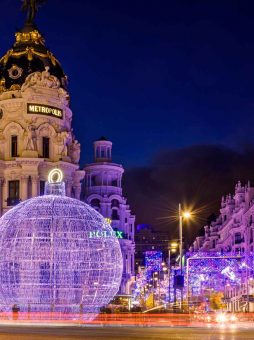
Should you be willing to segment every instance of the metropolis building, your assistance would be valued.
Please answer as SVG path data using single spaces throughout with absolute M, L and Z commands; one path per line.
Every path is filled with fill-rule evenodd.
M 47 48 L 43 37 L 34 24 L 32 20 L 27 20 L 22 30 L 16 32 L 14 44 L 0 60 L 0 216 L 21 201 L 44 194 L 44 187 L 49 171 L 54 168 L 59 168 L 63 171 L 67 196 L 80 199 L 81 191 L 81 185 L 87 170 L 84 199 L 101 213 L 104 217 L 109 219 L 119 238 L 124 262 L 124 271 L 120 294 L 130 294 L 130 286 L 134 276 L 134 224 L 135 218 L 131 213 L 125 199 L 122 194 L 121 178 L 124 171 L 122 166 L 111 162 L 111 155 L 112 143 L 105 140 L 95 142 L 95 163 L 86 166 L 85 171 L 80 169 L 79 165 L 80 155 L 80 145 L 73 133 L 72 126 L 72 112 L 69 105 L 70 100 L 67 88 L 67 78 L 59 62 Z
M 81 181 L 84 176 L 84 171 L 79 171 L 80 146 L 71 129 L 72 112 L 69 106 L 69 96 L 66 88 L 67 79 L 59 62 L 46 47 L 43 37 L 33 24 L 27 22 L 23 29 L 15 34 L 15 42 L 13 46 L 0 60 L 0 195 L 1 199 L 0 210 L 1 215 L 19 202 L 31 197 L 43 194 L 45 181 L 50 170 L 54 167 L 58 167 L 63 170 L 66 183 L 67 195 L 80 199 Z

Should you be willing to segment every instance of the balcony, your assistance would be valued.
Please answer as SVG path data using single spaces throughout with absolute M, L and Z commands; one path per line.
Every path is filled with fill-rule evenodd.
M 89 186 L 91 187 L 86 187 L 86 195 L 97 194 L 101 195 L 106 194 L 111 194 L 122 195 L 122 189 L 121 187 L 111 186 Z

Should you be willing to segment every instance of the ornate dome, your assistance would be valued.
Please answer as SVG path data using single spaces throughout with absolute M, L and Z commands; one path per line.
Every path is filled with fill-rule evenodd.
M 59 62 L 50 51 L 46 48 L 44 39 L 36 27 L 33 23 L 26 23 L 23 29 L 15 34 L 16 40 L 13 46 L 0 60 L 0 92 L 6 90 L 15 90 L 20 89 L 27 76 L 34 72 L 41 72 L 45 70 L 45 67 L 49 67 L 50 73 L 58 78 L 62 87 L 66 89 L 67 85 L 67 79 Z
M 47 193 L 49 188 L 52 194 L 33 198 L 21 203 L 2 216 L 0 223 L 0 309 L 10 311 L 15 304 L 23 311 L 50 311 L 70 313 L 80 313 L 97 312 L 100 307 L 108 303 L 118 291 L 121 280 L 122 270 L 122 257 L 119 243 L 111 227 L 99 213 L 86 204 L 78 200 L 56 194 L 63 191 L 62 187 L 63 183 L 51 184 L 47 183 Z

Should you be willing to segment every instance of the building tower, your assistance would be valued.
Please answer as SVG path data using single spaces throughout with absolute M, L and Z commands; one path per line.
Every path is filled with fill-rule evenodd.
M 118 164 L 112 163 L 112 142 L 108 141 L 104 136 L 98 140 L 94 142 L 94 156 L 95 162 L 86 166 L 85 188 L 84 197 L 85 201 L 102 214 L 105 218 L 109 220 L 119 239 L 123 258 L 123 276 L 119 294 L 130 294 L 131 284 L 134 279 L 134 255 L 135 251 L 134 234 L 134 230 L 135 216 L 131 214 L 131 211 L 126 199 L 123 195 L 121 183 L 124 170 L 122 166 Z
M 84 176 L 84 171 L 79 171 L 80 145 L 73 134 L 71 128 L 72 112 L 69 106 L 69 95 L 67 89 L 67 78 L 59 62 L 47 48 L 44 39 L 33 22 L 34 16 L 29 12 L 28 18 L 22 30 L 16 32 L 14 45 L 0 60 L 0 215 L 20 201 L 43 193 L 45 181 L 50 170 L 54 167 L 58 167 L 63 171 L 68 195 L 76 198 L 80 197 L 81 187 L 80 182 Z

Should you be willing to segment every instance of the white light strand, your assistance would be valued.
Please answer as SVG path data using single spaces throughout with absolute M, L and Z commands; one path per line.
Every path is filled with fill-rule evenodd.
M 63 178 L 63 173 L 60 169 L 54 168 L 56 169 L 53 169 L 49 172 L 48 177 L 48 182 L 51 183 L 58 183 L 62 182 Z

